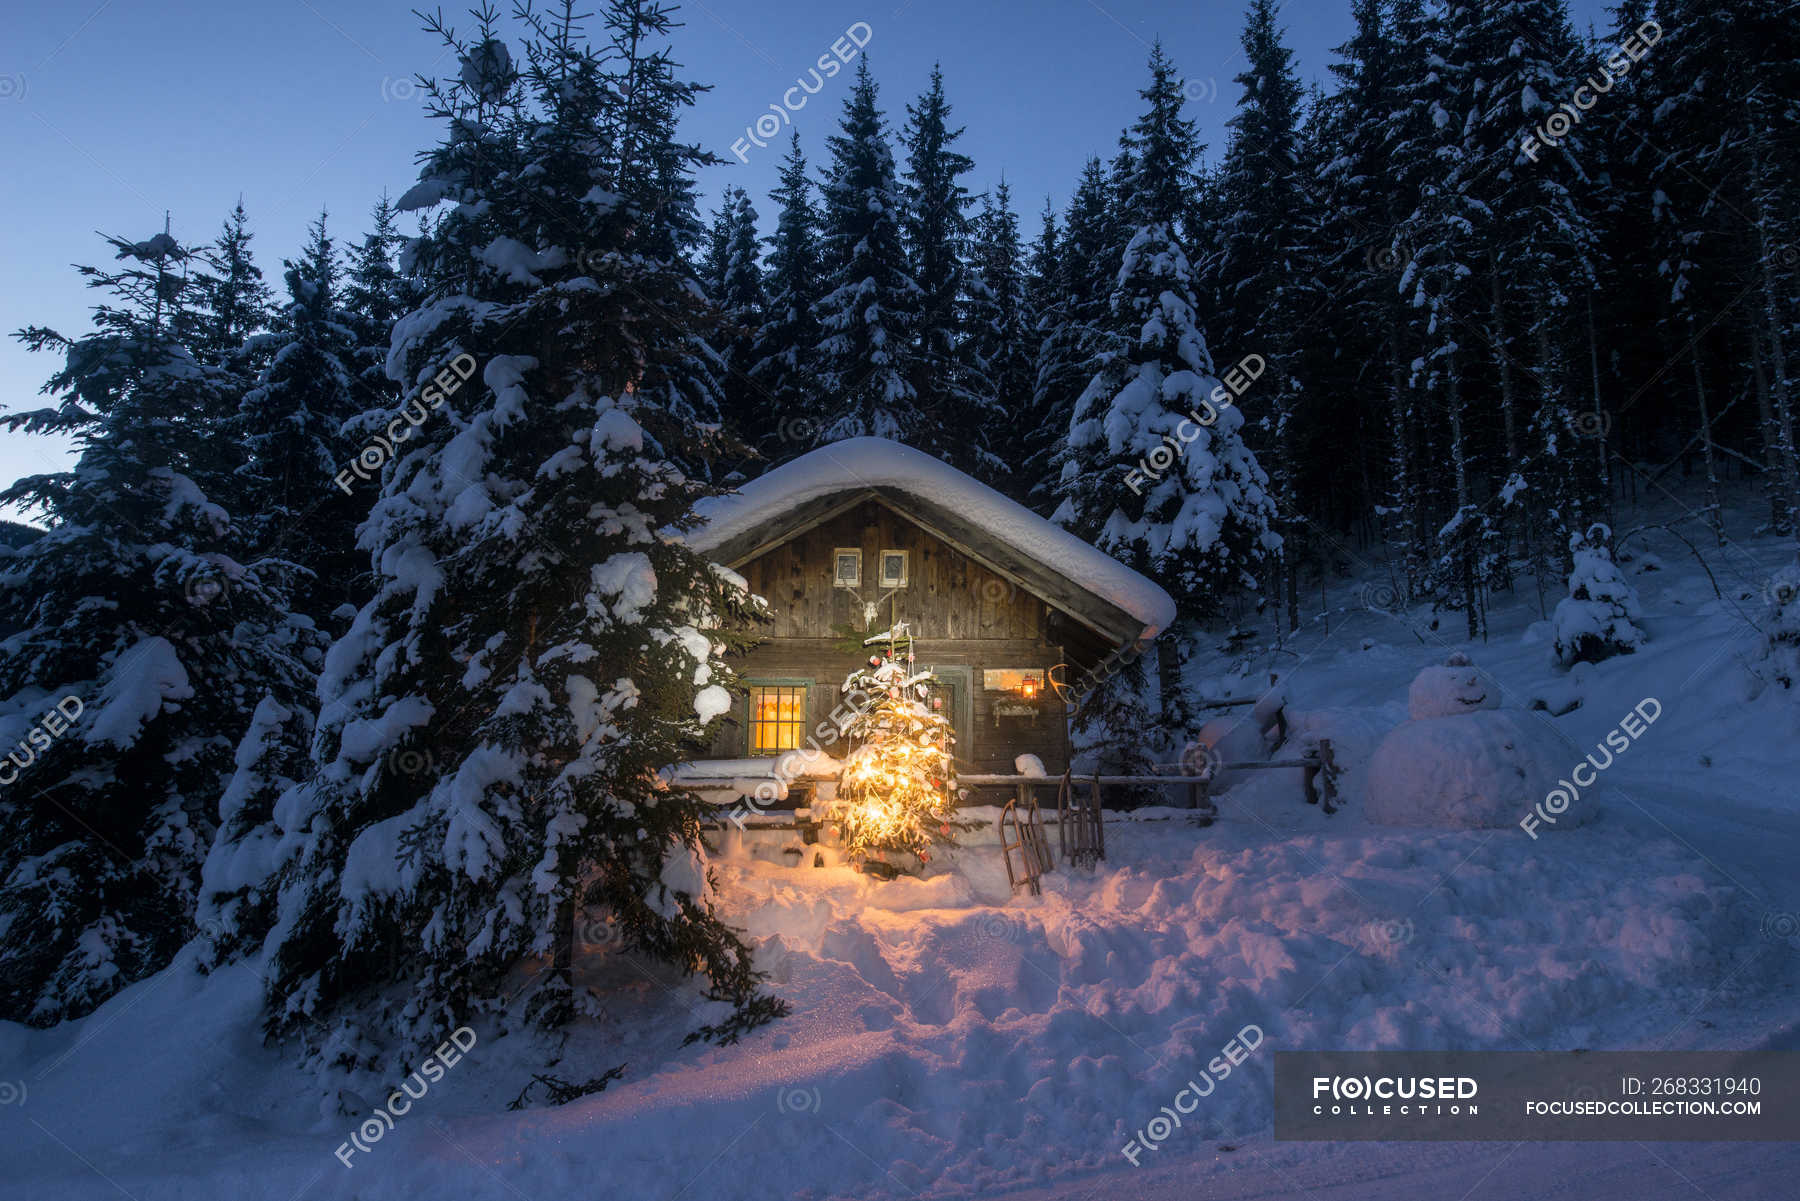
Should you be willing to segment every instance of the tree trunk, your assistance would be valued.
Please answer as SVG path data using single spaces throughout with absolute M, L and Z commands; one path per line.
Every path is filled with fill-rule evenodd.
M 1773 409 L 1768 368 L 1762 336 L 1757 324 L 1753 322 L 1747 326 L 1754 383 L 1758 404 L 1758 422 L 1763 445 L 1763 485 L 1770 512 L 1770 529 L 1777 534 L 1788 534 L 1789 507 L 1785 497 L 1780 449 L 1781 435 Z
M 1491 309 L 1490 338 L 1500 381 L 1505 445 L 1509 464 L 1515 465 L 1522 459 L 1517 431 L 1517 400 L 1504 320 L 1503 294 L 1498 266 L 1494 254 L 1489 252 L 1489 268 L 1491 284 Z
M 1699 435 L 1701 440 L 1705 470 L 1705 491 L 1708 507 L 1708 522 L 1720 546 L 1727 542 L 1723 531 L 1721 490 L 1717 474 L 1711 420 L 1704 381 L 1698 338 L 1691 309 L 1687 313 L 1687 325 L 1690 335 L 1690 359 L 1692 367 L 1697 408 L 1700 424 Z
M 552 970 L 573 995 L 573 975 L 575 908 L 572 898 L 566 898 L 558 902 L 556 921 L 556 930 L 552 956 Z
M 1390 373 L 1389 392 L 1391 433 L 1390 472 L 1387 511 L 1384 528 L 1397 528 L 1400 534 L 1401 577 L 1404 585 L 1402 603 L 1409 602 L 1419 585 L 1419 557 L 1420 552 L 1417 487 L 1414 477 L 1407 407 L 1408 388 L 1396 328 L 1390 343 Z
M 1446 366 L 1446 394 L 1449 419 L 1458 517 L 1457 530 L 1460 545 L 1457 549 L 1457 560 L 1470 640 L 1480 637 L 1477 599 L 1476 532 L 1472 524 L 1473 517 L 1459 378 L 1453 358 Z
M 1777 452 L 1787 515 L 1786 528 L 1791 531 L 1800 527 L 1800 460 L 1797 456 L 1792 402 L 1779 289 L 1774 270 L 1774 249 L 1770 235 L 1771 221 L 1763 182 L 1765 172 L 1760 134 L 1751 137 L 1752 178 L 1751 197 L 1756 210 L 1755 232 L 1762 298 L 1762 315 L 1765 325 L 1771 368 L 1770 392 L 1778 440 Z M 1783 247 L 1783 253 L 1792 253 L 1792 245 Z M 1757 128 L 1753 119 L 1750 127 Z
M 1613 525 L 1613 514 L 1608 451 L 1609 419 L 1603 405 L 1600 363 L 1597 329 L 1594 313 L 1593 295 L 1590 290 L 1586 298 L 1587 338 L 1589 350 L 1594 421 L 1599 433 L 1595 440 L 1596 458 L 1596 476 L 1599 488 L 1602 511 L 1609 527 Z

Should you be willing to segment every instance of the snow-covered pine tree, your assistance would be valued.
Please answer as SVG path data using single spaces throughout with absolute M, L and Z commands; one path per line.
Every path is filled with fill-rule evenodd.
M 608 145 L 615 165 L 614 186 L 632 216 L 618 245 L 592 248 L 593 252 L 617 251 L 641 255 L 651 262 L 684 263 L 705 233 L 697 209 L 695 168 L 725 161 L 678 136 L 681 113 L 710 87 L 680 79 L 670 40 L 683 25 L 673 17 L 677 6 L 661 0 L 608 0 L 599 11 L 608 39 L 602 55 L 609 64 L 607 84 L 615 100 L 600 118 L 601 140 L 570 132 L 562 135 L 594 152 Z M 661 345 L 682 360 L 637 381 L 639 402 L 696 427 L 690 444 L 667 443 L 669 454 L 681 471 L 709 479 L 713 470 L 711 449 L 720 419 L 716 368 L 706 342 L 698 336 L 669 336 Z M 690 329 L 680 309 L 661 312 L 662 320 L 678 331 Z M 574 23 L 575 5 L 559 0 L 559 19 Z M 688 447 L 704 445 L 707 451 L 690 456 Z
M 1715 4 L 1665 0 L 1655 6 L 1655 17 L 1667 34 L 1654 48 L 1655 65 L 1640 82 L 1652 95 L 1651 201 L 1658 220 L 1667 292 L 1668 327 L 1658 343 L 1684 345 L 1691 397 L 1681 423 L 1694 425 L 1707 483 L 1707 516 L 1722 543 L 1725 534 L 1718 509 L 1719 440 L 1713 427 L 1727 406 L 1723 382 L 1708 359 L 1734 360 L 1741 351 L 1717 346 L 1723 335 L 1710 316 L 1742 302 L 1754 316 L 1744 326 L 1764 417 L 1758 424 L 1774 493 L 1771 504 L 1777 524 L 1793 530 L 1800 499 L 1800 459 L 1796 458 L 1795 342 L 1800 333 L 1800 309 L 1794 299 L 1800 264 L 1792 249 L 1800 235 L 1800 186 L 1795 180 L 1793 95 L 1800 84 L 1800 5 L 1793 0 L 1730 0 Z M 1636 31 L 1627 26 L 1618 30 L 1621 39 Z M 1622 23 L 1639 14 L 1621 11 Z
M 470 38 L 431 23 L 459 57 L 459 75 L 430 84 L 431 112 L 450 129 L 399 207 L 450 206 L 410 254 L 429 295 L 396 326 L 389 374 L 408 391 L 430 383 L 451 394 L 397 451 L 361 537 L 377 576 L 375 594 L 326 658 L 313 779 L 283 796 L 273 811 L 277 896 L 268 947 L 269 1029 L 279 1035 L 330 1029 L 314 1051 L 335 1063 L 399 1055 L 482 1016 L 557 1026 L 589 1004 L 571 992 L 572 925 L 578 907 L 609 911 L 629 948 L 707 977 L 718 1015 L 697 1033 L 728 1039 L 780 1009 L 759 992 L 748 949 L 714 914 L 699 831 L 701 802 L 659 779 L 730 706 L 729 623 L 751 603 L 739 582 L 684 547 L 675 533 L 708 487 L 675 463 L 706 456 L 705 431 L 690 419 L 713 391 L 698 334 L 713 321 L 678 257 L 653 258 L 636 238 L 648 217 L 620 188 L 678 150 L 594 133 L 621 130 L 622 81 L 654 78 L 627 55 L 661 55 L 662 10 L 617 0 L 605 10 L 613 48 L 598 54 L 585 43 L 571 5 L 551 17 L 533 15 L 519 65 L 484 9 Z
M 1302 232 L 1311 201 L 1299 171 L 1300 86 L 1276 21 L 1274 0 L 1251 0 L 1241 40 L 1248 64 L 1235 78 L 1242 89 L 1225 158 L 1215 184 L 1221 215 L 1202 290 L 1220 297 L 1222 311 L 1215 316 L 1214 336 L 1232 348 L 1233 358 L 1254 353 L 1268 366 L 1247 406 L 1259 460 L 1270 473 L 1272 499 L 1283 516 L 1297 511 L 1296 416 L 1303 387 L 1298 371 L 1302 332 L 1298 327 L 1309 315 L 1300 296 Z M 1289 628 L 1298 629 L 1296 541 L 1290 525 L 1281 523 L 1282 544 L 1274 565 L 1277 575 L 1276 602 L 1287 599 Z
M 961 178 L 974 168 L 972 159 L 954 148 L 964 130 L 950 127 L 951 106 L 945 95 L 941 69 L 934 64 L 927 91 L 907 107 L 908 118 L 901 137 L 909 158 L 903 183 L 905 243 L 920 296 L 912 383 L 929 420 L 920 430 L 921 445 L 965 469 L 993 476 L 1006 468 L 989 447 L 990 432 L 1002 415 L 996 404 L 995 385 L 983 372 L 973 309 L 979 278 L 972 274 L 975 228 L 968 211 L 975 202 Z
M 1096 156 L 1086 162 L 1068 206 L 1056 253 L 1052 275 L 1044 286 L 1047 301 L 1040 314 L 1031 411 L 1041 431 L 1039 448 L 1029 462 L 1031 507 L 1041 513 L 1052 513 L 1058 505 L 1059 473 L 1075 403 L 1091 379 L 1095 362 L 1113 346 L 1109 305 L 1112 280 L 1116 279 L 1119 244 L 1112 241 L 1111 198 L 1104 167 Z
M 716 298 L 723 289 L 730 236 L 730 225 L 736 189 L 727 187 L 712 215 L 703 250 L 696 264 L 696 272 L 702 286 L 710 297 Z
M 1036 319 L 1027 290 L 1028 270 L 1016 212 L 1012 210 L 1010 189 L 1003 179 L 986 198 L 974 227 L 970 340 L 975 366 L 992 387 L 996 418 L 989 423 L 989 446 L 1001 478 L 1015 496 L 1029 493 L 1031 460 L 1042 452 L 1047 432 L 1031 410 L 1037 345 Z
M 64 363 L 43 388 L 55 406 L 0 419 L 6 429 L 71 436 L 80 454 L 72 471 L 22 479 L 0 494 L 0 502 L 36 511 L 50 522 L 50 530 L 0 563 L 0 611 L 23 615 L 23 628 L 0 643 L 0 723 L 30 749 L 8 760 L 15 779 L 0 794 L 0 822 L 8 831 L 0 861 L 0 942 L 0 1018 L 44 1025 L 87 1013 L 122 988 L 162 968 L 191 934 L 202 859 L 211 840 L 215 807 L 249 714 L 265 694 L 297 698 L 305 687 L 306 669 L 293 657 L 281 565 L 243 563 L 230 516 L 195 483 L 195 463 L 208 461 L 215 433 L 206 422 L 235 395 L 232 375 L 198 360 L 177 334 L 193 328 L 194 257 L 165 232 L 142 241 L 108 238 L 120 266 L 80 270 L 106 297 L 95 309 L 93 331 L 76 339 L 36 326 L 19 335 L 30 349 L 59 353 Z M 37 733 L 57 736 L 24 743 L 25 729 L 49 715 Z
M 1566 567 L 1559 550 L 1606 511 L 1597 467 L 1600 461 L 1580 445 L 1576 415 L 1589 403 L 1576 363 L 1579 299 L 1591 294 L 1595 281 L 1596 237 L 1580 202 L 1590 170 L 1604 171 L 1582 130 L 1574 129 L 1553 152 L 1524 151 L 1521 125 L 1539 127 L 1581 81 L 1572 71 L 1581 52 L 1561 0 L 1509 0 L 1457 9 L 1474 25 L 1468 35 L 1475 67 L 1466 137 L 1479 170 L 1465 189 L 1487 209 L 1478 261 L 1486 292 L 1484 345 L 1498 389 L 1505 466 L 1496 472 L 1502 511 L 1513 510 L 1535 572 L 1541 578 L 1547 548 L 1554 568 Z M 1504 562 L 1495 565 L 1495 583 L 1506 584 L 1511 574 Z
M 726 425 L 742 440 L 753 445 L 761 443 L 769 431 L 765 427 L 767 405 L 750 373 L 756 361 L 756 341 L 768 307 L 759 255 L 758 216 L 746 192 L 740 188 L 727 193 L 728 216 L 721 276 L 713 300 L 723 320 L 715 345 L 722 361 L 721 406 Z
M 1058 294 L 1062 239 L 1055 211 L 1047 197 L 1041 217 L 1040 231 L 1028 248 L 1024 284 L 1025 310 L 1031 322 L 1021 341 L 1026 357 L 1026 391 L 1016 419 L 1016 430 L 1009 426 L 1014 468 L 1011 477 L 1013 499 L 1043 514 L 1055 509 L 1055 457 L 1059 453 L 1067 428 L 1067 413 L 1038 407 L 1046 398 L 1040 386 L 1040 368 L 1046 357 L 1047 340 L 1067 321 L 1067 307 Z
M 1089 385 L 1076 402 L 1060 476 L 1061 503 L 1053 519 L 1162 584 L 1178 601 L 1186 624 L 1219 615 L 1231 594 L 1257 588 L 1257 571 L 1280 546 L 1266 476 L 1241 436 L 1244 418 L 1235 406 L 1215 403 L 1212 360 L 1196 313 L 1191 266 L 1175 235 L 1198 150 L 1193 122 L 1183 117 L 1179 73 L 1158 44 L 1152 52 L 1145 113 L 1132 128 L 1128 149 L 1134 168 L 1124 203 L 1137 224 L 1124 250 L 1110 311 L 1123 346 L 1102 355 Z M 1177 680 L 1163 680 L 1166 704 L 1180 692 Z M 1185 724 L 1186 715 L 1165 712 L 1165 729 Z
M 782 165 L 779 185 L 771 195 L 779 209 L 766 263 L 767 317 L 758 332 L 750 375 L 760 389 L 756 394 L 764 406 L 757 427 L 765 432 L 759 448 L 766 459 L 777 465 L 808 448 L 812 437 L 811 417 L 821 413 L 818 368 L 820 273 L 819 216 L 812 200 L 812 186 L 796 132 Z
M 1764 636 L 1757 658 L 1750 668 L 1758 677 L 1773 681 L 1786 691 L 1800 686 L 1800 557 L 1777 572 L 1768 589 L 1768 608 L 1761 625 Z
M 341 304 L 355 339 L 356 411 L 392 412 L 400 400 L 399 392 L 386 376 L 385 365 L 392 329 L 400 316 L 415 307 L 420 298 L 412 282 L 398 271 L 395 260 L 407 239 L 397 229 L 397 211 L 385 191 L 371 211 L 371 229 L 349 253 Z
M 1397 0 L 1391 9 L 1381 0 L 1353 0 L 1355 33 L 1334 51 L 1338 59 L 1327 66 L 1338 85 L 1320 113 L 1319 143 L 1332 155 L 1319 170 L 1321 225 L 1315 243 L 1319 268 L 1337 300 L 1331 338 L 1318 340 L 1338 351 L 1337 368 L 1320 383 L 1328 396 L 1379 396 L 1379 401 L 1344 408 L 1357 412 L 1357 432 L 1378 430 L 1388 449 L 1366 492 L 1375 510 L 1390 560 L 1399 601 L 1410 600 L 1421 583 L 1431 530 L 1425 512 L 1424 457 L 1418 445 L 1423 422 L 1410 368 L 1418 343 L 1400 277 L 1408 255 L 1400 242 L 1400 221 L 1418 207 L 1419 179 L 1431 162 L 1408 152 L 1423 147 L 1423 110 L 1407 103 L 1401 88 L 1428 73 L 1420 0 Z M 1369 469 L 1371 455 L 1358 455 L 1359 467 Z M 1332 246 L 1340 248 L 1335 260 L 1328 256 Z
M 252 254 L 253 233 L 249 230 L 247 213 L 241 198 L 224 222 L 215 243 L 194 255 L 194 301 L 183 318 L 185 325 L 182 333 L 199 362 L 228 369 L 247 381 L 262 365 L 261 348 L 251 342 L 252 335 L 267 328 L 274 308 L 274 296 Z
M 629 235 L 632 246 L 654 260 L 680 261 L 688 256 L 707 234 L 698 213 L 694 166 L 723 164 L 726 160 L 676 136 L 681 113 L 711 87 L 680 79 L 669 40 L 682 24 L 673 18 L 678 6 L 658 0 L 609 0 L 598 9 L 608 35 L 606 51 L 620 66 L 612 75 L 617 101 L 605 115 L 600 134 L 620 161 L 634 164 L 634 173 L 616 180 L 616 188 L 637 216 Z M 568 13 L 572 8 L 560 0 L 556 7 Z
M 816 441 L 822 444 L 857 436 L 879 436 L 926 448 L 938 445 L 937 436 L 927 430 L 915 384 L 919 374 L 915 350 L 924 295 L 911 273 L 903 233 L 904 202 L 866 53 L 845 106 L 840 132 L 827 139 L 832 161 L 821 188 L 824 205 L 821 267 L 827 284 L 816 308 L 822 333 L 819 345 L 820 394 L 815 399 Z
M 239 403 L 238 420 L 248 458 L 238 467 L 235 494 L 254 506 L 241 521 L 243 537 L 256 554 L 282 558 L 303 570 L 294 587 L 294 610 L 326 630 L 335 611 L 356 601 L 355 579 L 366 567 L 355 546 L 355 527 L 368 506 L 332 481 L 360 447 L 344 436 L 341 428 L 360 411 L 356 385 L 356 333 L 348 315 L 338 307 L 335 254 L 321 217 L 303 258 L 284 264 L 289 302 L 274 319 L 275 330 L 266 338 L 268 363 Z
M 1643 618 L 1638 598 L 1613 559 L 1610 529 L 1598 523 L 1571 538 L 1569 548 L 1574 565 L 1568 579 L 1569 595 L 1557 603 L 1552 619 L 1555 630 L 1554 648 L 1557 662 L 1566 667 L 1578 662 L 1596 662 L 1620 654 L 1634 653 L 1644 642 L 1643 633 L 1634 623 Z
M 1469 47 L 1472 24 L 1466 11 L 1454 5 L 1426 10 L 1409 34 L 1423 42 L 1427 70 L 1402 85 L 1401 102 L 1406 111 L 1398 123 L 1407 136 L 1393 151 L 1406 161 L 1431 164 L 1420 176 L 1419 202 L 1402 222 L 1396 243 L 1408 256 L 1398 282 L 1413 311 L 1420 351 L 1412 363 L 1411 386 L 1443 424 L 1437 436 L 1449 468 L 1447 488 L 1435 473 L 1425 508 L 1449 515 L 1438 527 L 1422 585 L 1441 603 L 1464 612 L 1470 639 L 1482 637 L 1486 629 L 1486 590 L 1501 537 L 1500 527 L 1477 494 L 1482 475 L 1470 396 L 1476 358 L 1466 346 L 1470 314 L 1478 311 L 1474 264 L 1481 250 L 1476 239 L 1488 216 L 1467 189 L 1471 176 L 1489 165 L 1474 161 L 1465 135 L 1480 56 Z

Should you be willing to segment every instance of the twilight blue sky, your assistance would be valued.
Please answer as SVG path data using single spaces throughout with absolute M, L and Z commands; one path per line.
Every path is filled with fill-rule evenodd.
M 369 206 L 384 188 L 396 196 L 414 181 L 413 155 L 436 141 L 437 131 L 420 113 L 413 77 L 454 68 L 403 0 L 164 0 L 68 0 L 64 3 L 10 6 L 0 56 L 0 239 L 0 334 L 35 322 L 78 335 L 94 298 L 69 267 L 104 257 L 96 231 L 142 238 L 161 228 L 165 209 L 182 241 L 206 241 L 241 194 L 251 219 L 259 262 L 272 284 L 322 206 L 341 241 L 358 235 Z M 687 78 L 716 85 L 687 117 L 683 134 L 731 160 L 703 177 L 708 212 L 721 187 L 742 184 L 765 214 L 782 146 L 779 140 L 739 164 L 730 147 L 857 20 L 871 28 L 867 51 L 895 128 L 939 60 L 979 190 L 1006 176 L 1029 236 L 1047 194 L 1061 206 L 1080 163 L 1094 151 L 1110 157 L 1120 129 L 1136 116 L 1150 41 L 1159 36 L 1185 74 L 1209 157 L 1221 151 L 1240 68 L 1241 0 L 1158 3 L 1153 0 L 686 0 L 676 47 Z M 1348 36 L 1350 0 L 1288 0 L 1281 14 L 1304 79 L 1323 78 L 1329 50 Z M 0 408 L 34 407 L 52 362 L 26 353 L 9 335 L 0 346 Z M 0 480 L 63 466 L 70 455 L 50 439 L 0 432 Z M 848 88 L 845 70 L 792 118 L 815 167 Z M 1601 0 L 1573 0 L 1578 21 L 1604 23 Z

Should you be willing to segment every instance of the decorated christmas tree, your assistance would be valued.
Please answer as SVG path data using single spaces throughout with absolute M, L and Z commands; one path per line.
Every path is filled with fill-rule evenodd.
M 866 642 L 886 645 L 846 678 L 841 690 L 848 696 L 868 696 L 845 733 L 855 742 L 840 779 L 836 816 L 846 851 L 859 860 L 881 851 L 911 852 L 926 863 L 933 841 L 948 841 L 951 809 L 956 788 L 952 749 L 954 737 L 937 678 L 928 668 L 916 668 L 911 636 L 902 622 Z

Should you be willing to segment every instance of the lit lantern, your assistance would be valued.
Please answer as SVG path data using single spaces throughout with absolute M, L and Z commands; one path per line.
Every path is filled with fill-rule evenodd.
M 1023 678 L 1020 688 L 1021 698 L 1027 701 L 1035 700 L 1038 693 L 1039 685 L 1035 677 L 1028 675 Z

